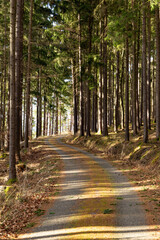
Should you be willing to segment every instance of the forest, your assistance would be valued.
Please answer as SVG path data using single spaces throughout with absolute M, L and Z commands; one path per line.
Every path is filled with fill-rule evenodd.
M 0 135 L 0 144 L 1 160 L 9 151 L 8 176 L 8 184 L 16 183 L 17 177 L 17 164 L 23 162 L 21 154 L 21 148 L 27 149 L 31 140 L 43 136 L 50 136 L 70 132 L 76 136 L 84 136 L 88 138 L 92 135 L 108 136 L 112 131 L 117 135 L 124 131 L 124 141 L 129 142 L 131 136 L 137 136 L 141 132 L 143 136 L 143 143 L 148 143 L 150 136 L 150 132 L 154 133 L 154 142 L 159 145 L 160 135 L 160 0 L 154 0 L 53 0 L 12 0 L 8 1 L 0 0 Z
M 0 150 L 9 149 L 10 155 L 10 179 L 16 179 L 16 172 L 15 168 L 16 160 L 21 161 L 20 150 L 20 144 L 23 140 L 26 149 L 28 145 L 28 140 L 43 135 L 57 134 L 65 130 L 70 130 L 80 134 L 90 136 L 92 132 L 98 132 L 104 136 L 108 136 L 108 128 L 112 128 L 116 133 L 120 129 L 125 130 L 125 140 L 129 142 L 129 132 L 132 131 L 135 136 L 143 125 L 143 141 L 148 142 L 148 130 L 155 127 L 156 139 L 159 140 L 160 133 L 160 30 L 159 1 L 139 1 L 133 0 L 109 1 L 100 1 L 96 0 L 88 1 L 42 1 L 38 0 L 26 1 L 19 0 L 10 2 L 1 1 L 1 65 L 0 110 L 1 114 L 0 123 Z
M 10 178 L 15 180 L 15 174 L 13 168 L 15 164 L 15 154 L 20 161 L 20 142 L 25 140 L 25 147 L 28 147 L 28 139 L 32 137 L 33 126 L 36 125 L 36 137 L 60 132 L 62 127 L 58 125 L 59 114 L 65 122 L 67 115 L 67 105 L 70 109 L 71 119 L 75 135 L 79 129 L 80 134 L 90 136 L 91 132 L 99 132 L 105 136 L 108 135 L 108 127 L 114 126 L 114 131 L 118 132 L 118 128 L 124 129 L 126 133 L 126 140 L 129 141 L 129 126 L 132 125 L 133 133 L 136 134 L 143 124 L 144 128 L 144 142 L 148 142 L 148 131 L 152 123 L 156 123 L 156 138 L 159 139 L 160 131 L 160 85 L 160 34 L 159 3 L 155 1 L 95 1 L 16 1 L 11 1 L 10 6 L 5 1 L 1 1 L 1 87 L 0 91 L 1 97 L 0 141 L 1 149 L 10 148 L 10 162 L 11 166 Z M 33 119 L 33 104 L 36 108 L 36 117 Z

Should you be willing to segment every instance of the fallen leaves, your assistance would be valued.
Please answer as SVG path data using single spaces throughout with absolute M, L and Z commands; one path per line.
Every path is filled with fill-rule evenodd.
M 23 151 L 22 156 L 23 161 L 26 165 L 25 171 L 18 170 L 18 182 L 14 184 L 14 189 L 17 189 L 12 193 L 11 197 L 6 198 L 6 197 L 0 199 L 2 208 L 1 210 L 0 229 L 0 239 L 15 239 L 18 234 L 35 225 L 36 218 L 42 216 L 45 212 L 43 206 L 50 201 L 54 199 L 54 194 L 57 190 L 57 186 L 54 185 L 58 183 L 59 175 L 62 165 L 62 163 L 57 153 L 51 149 L 48 149 L 48 147 L 42 139 L 35 140 L 37 141 L 32 142 L 28 151 Z

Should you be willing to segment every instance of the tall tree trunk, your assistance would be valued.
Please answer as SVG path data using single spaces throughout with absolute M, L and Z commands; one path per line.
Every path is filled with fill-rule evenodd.
M 84 85 L 82 77 L 82 57 L 81 40 L 81 16 L 79 12 L 78 15 L 78 26 L 79 30 L 78 28 L 79 34 L 79 71 L 80 87 L 80 136 L 84 136 Z
M 30 117 L 30 86 L 31 70 L 30 68 L 31 64 L 31 47 L 32 31 L 32 24 L 33 10 L 33 6 L 34 0 L 30 0 L 30 12 L 29 29 L 28 46 L 28 57 L 27 74 L 27 86 L 26 103 L 26 118 L 25 135 L 25 148 L 28 148 L 29 129 Z
M 116 81 L 116 90 L 115 105 L 115 130 L 114 128 L 115 132 L 118 132 L 119 118 L 119 82 L 120 72 L 119 68 L 120 62 L 120 58 L 119 54 L 120 55 L 119 51 L 117 51 L 117 66 Z
M 111 64 L 111 54 L 109 54 L 109 123 L 108 123 L 111 128 L 113 118 L 112 113 L 112 84 L 111 86 L 112 79 Z
M 160 33 L 160 22 L 159 9 L 159 5 L 157 5 L 156 8 L 156 39 L 156 137 L 158 141 L 160 137 Z
M 48 136 L 48 126 L 49 114 L 49 110 L 47 108 L 46 121 L 45 132 L 45 136 Z
M 129 141 L 129 48 L 128 35 L 126 38 L 126 75 L 125 90 L 125 140 L 128 141 Z M 127 1 L 128 3 L 128 0 Z
M 137 55 L 136 43 L 137 41 L 137 30 L 136 21 L 134 18 L 133 25 L 134 42 L 133 45 L 133 96 L 132 103 L 133 103 L 132 107 L 132 111 L 133 127 L 133 134 L 136 135 L 137 133 L 137 123 L 136 118 L 137 114 L 136 109 L 137 90 L 137 86 L 138 82 L 136 71 Z M 133 9 L 135 6 L 135 1 L 133 1 Z
M 125 140 L 128 141 L 129 141 L 129 47 L 128 36 L 126 36 L 126 44 L 125 42 L 126 46 L 126 74 L 125 91 Z M 128 10 L 128 0 L 126 0 L 126 10 Z M 127 31 L 128 29 L 128 23 L 127 25 Z
M 77 83 L 76 80 L 75 65 L 75 60 L 73 57 L 72 62 L 72 75 L 73 91 L 73 100 L 74 116 L 74 134 L 76 134 L 78 130 L 77 119 L 77 113 L 78 115 L 77 108 L 77 85 L 76 87 Z
M 91 59 L 89 59 L 88 68 L 88 74 L 89 78 L 87 82 L 87 131 L 86 135 L 89 136 L 91 136 L 90 129 L 91 113 L 91 93 L 90 86 L 91 70 L 92 66 L 91 65 Z M 92 49 L 92 22 L 93 20 L 91 16 L 89 18 L 88 28 L 89 34 L 89 50 L 88 54 L 91 55 Z
M 137 87 L 136 102 L 136 107 L 137 123 L 138 128 L 140 131 L 140 112 L 139 97 L 140 93 L 139 95 L 140 90 L 139 92 L 140 86 L 140 79 L 139 74 L 140 76 L 138 69 L 139 62 L 140 52 L 140 40 L 141 28 L 140 30 L 141 24 L 141 13 L 139 10 L 138 16 L 138 20 L 137 33 L 138 31 L 137 36 L 137 49 L 136 64 L 136 71 Z
M 7 13 L 7 7 L 5 1 L 3 1 L 4 15 L 4 63 L 3 61 L 4 69 L 4 78 L 3 83 L 4 81 L 3 92 L 3 123 L 2 127 L 3 131 L 4 131 L 2 137 L 3 135 L 2 140 L 2 146 L 4 149 L 5 144 L 5 140 L 6 132 L 5 134 L 6 122 L 6 92 L 7 76 L 7 48 L 6 50 L 7 42 L 7 21 L 6 17 Z
M 156 91 L 155 84 L 156 86 L 155 81 L 155 57 L 156 53 L 154 51 L 153 58 L 152 73 L 152 96 L 153 94 L 152 103 L 152 117 L 154 122 L 156 122 Z
M 14 0 L 10 0 L 10 131 L 9 150 L 9 179 L 13 181 L 14 180 L 16 179 L 16 170 L 15 163 L 16 165 L 15 152 L 15 32 L 16 12 L 16 1 Z
M 143 60 L 142 58 L 141 69 L 141 119 L 140 124 L 142 127 L 143 119 L 143 66 L 142 68 L 143 64 Z
M 143 114 L 144 130 L 144 136 L 143 141 L 146 143 L 148 140 L 148 135 L 147 118 L 147 80 L 146 71 L 147 67 L 146 58 L 146 2 L 147 4 L 146 0 L 143 0 L 143 15 L 142 32 L 142 58 L 143 66 L 142 64 L 143 78 Z
M 40 97 L 39 92 L 39 80 L 40 82 L 39 77 L 39 70 L 38 68 L 38 72 L 37 85 L 37 115 L 36 130 L 36 138 L 40 137 L 39 136 L 39 101 Z
M 101 65 L 100 67 L 99 72 L 99 131 L 101 134 L 103 129 L 102 128 L 102 74 L 103 70 Z M 101 37 L 100 42 L 100 56 L 102 60 L 103 49 L 102 51 L 102 44 L 103 40 L 102 35 L 103 32 L 102 27 L 102 21 L 100 21 L 100 33 Z
M 56 97 L 56 109 L 55 116 L 56 114 L 55 118 L 56 116 L 55 123 L 55 133 L 57 136 L 58 132 L 58 97 Z
M 103 39 L 104 37 L 103 44 L 103 65 L 104 63 L 103 70 L 103 136 L 108 136 L 108 129 L 107 112 L 108 108 L 107 103 L 107 40 L 104 39 L 107 37 L 107 14 L 106 12 L 104 19 L 104 26 Z
M 21 161 L 20 150 L 20 143 L 21 127 L 22 125 L 21 120 L 22 120 L 21 116 L 21 112 L 22 106 L 21 107 L 22 101 L 22 81 L 21 77 L 22 71 L 22 57 L 23 51 L 22 53 L 23 45 L 23 37 L 22 33 L 23 29 L 23 0 L 17 0 L 17 8 L 16 13 L 17 11 L 16 18 L 16 57 L 15 62 L 16 64 L 15 71 L 16 69 L 15 74 L 16 79 L 15 86 L 15 100 L 16 104 L 15 115 L 15 128 L 16 130 L 15 134 L 16 138 L 15 142 L 16 146 L 16 152 L 17 160 L 20 161 Z
M 51 111 L 49 111 L 49 136 L 53 135 L 52 134 L 52 120 Z
M 121 79 L 120 86 L 120 90 L 121 96 L 120 94 L 121 104 L 121 128 L 124 129 L 124 103 L 123 99 L 124 95 L 124 55 L 123 53 L 122 62 L 122 66 Z
M 45 136 L 46 122 L 46 98 L 44 95 L 44 107 L 43 120 L 43 136 Z
M 54 108 L 52 111 L 52 129 L 51 133 L 53 136 L 54 132 Z
M 40 73 L 41 75 L 41 71 L 39 68 L 38 72 L 37 87 L 37 94 L 38 92 L 37 99 L 37 117 L 36 132 L 36 137 L 37 137 L 41 136 L 42 120 L 42 106 L 41 91 L 41 78 Z
M 10 141 L 9 140 L 10 136 L 9 138 L 10 134 L 10 71 L 9 69 L 8 76 L 8 104 L 7 119 L 7 151 L 9 151 L 9 143 Z
M 148 128 L 151 129 L 151 16 L 150 11 L 151 11 L 150 7 L 150 3 L 148 1 L 148 10 L 147 21 L 148 37 L 148 64 L 147 81 L 147 116 L 148 124 Z

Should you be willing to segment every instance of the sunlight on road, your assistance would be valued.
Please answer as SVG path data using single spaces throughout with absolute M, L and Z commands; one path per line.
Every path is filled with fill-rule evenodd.
M 155 237 L 156 231 L 155 226 L 146 226 L 136 222 L 131 224 L 135 226 L 126 226 L 116 227 L 118 201 L 123 201 L 127 204 L 131 202 L 136 205 L 136 203 L 132 192 L 133 190 L 132 186 L 122 182 L 115 184 L 113 183 L 110 175 L 92 159 L 88 156 L 67 147 L 63 146 L 62 156 L 64 161 L 68 163 L 72 162 L 72 164 L 67 168 L 62 171 L 62 176 L 67 179 L 60 183 L 58 188 L 62 190 L 59 195 L 55 196 L 55 204 L 57 202 L 61 204 L 63 210 L 60 212 L 55 208 L 55 213 L 52 215 L 48 215 L 44 216 L 44 220 L 41 227 L 36 229 L 32 233 L 21 236 L 21 239 L 41 239 L 46 240 L 71 239 L 75 240 L 82 239 L 88 240 L 93 239 L 101 239 L 99 240 L 108 239 L 136 239 L 134 240 L 143 239 L 148 240 L 159 239 Z M 131 225 L 128 221 L 128 213 L 124 213 L 127 223 L 126 225 Z M 139 212 L 131 212 L 135 217 L 139 215 Z M 55 143 L 56 147 L 61 149 L 62 146 Z
M 108 239 L 124 239 L 124 235 L 123 235 L 125 232 L 125 237 L 131 239 L 143 239 L 147 240 L 151 239 L 152 240 L 157 238 L 155 236 L 154 238 L 155 231 L 154 226 L 150 226 L 150 233 L 151 237 L 146 239 L 146 232 L 148 232 L 148 226 L 138 226 L 130 227 L 132 226 L 124 227 L 113 227 L 97 226 L 93 226 L 91 227 L 83 227 L 71 228 L 61 229 L 54 231 L 49 231 L 37 232 L 32 234 L 32 239 L 47 239 L 45 240 L 52 239 L 65 239 L 94 239 L 101 239 L 99 240 Z M 26 234 L 22 239 L 29 239 L 29 235 Z

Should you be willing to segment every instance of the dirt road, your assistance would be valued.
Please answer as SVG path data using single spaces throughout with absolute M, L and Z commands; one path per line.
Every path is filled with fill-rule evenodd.
M 51 239 L 55 240 L 64 239 L 101 239 L 99 240 L 108 239 L 134 239 L 138 240 L 143 239 L 147 240 L 152 239 L 160 239 L 158 236 L 158 232 L 152 226 L 148 226 L 145 217 L 145 211 L 133 187 L 122 173 L 105 160 L 97 157 L 92 154 L 78 148 L 62 143 L 60 138 L 53 137 L 47 140 L 50 148 L 54 148 L 60 155 L 64 162 L 63 176 L 61 182 L 57 188 L 57 196 L 52 208 L 50 208 L 42 219 L 42 223 L 31 232 L 20 237 L 20 239 L 43 239 L 47 240 Z

